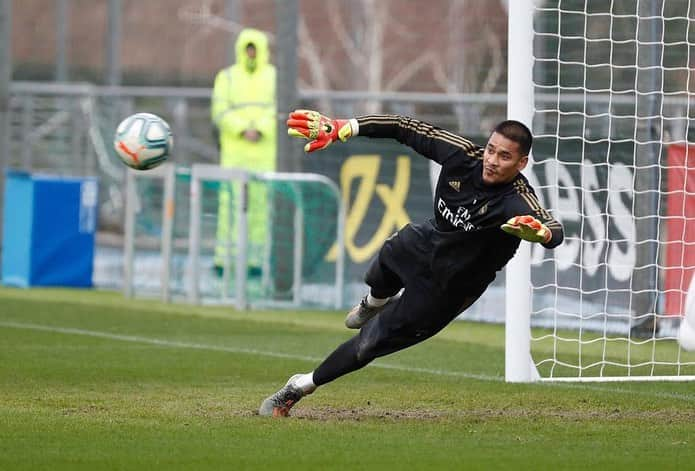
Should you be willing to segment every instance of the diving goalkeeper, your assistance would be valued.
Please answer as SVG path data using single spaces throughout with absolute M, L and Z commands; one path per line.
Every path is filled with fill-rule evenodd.
M 365 366 L 376 358 L 410 347 L 434 335 L 477 300 L 515 253 L 522 239 L 551 248 L 558 246 L 564 238 L 562 227 L 540 204 L 526 178 L 520 172 L 527 166 L 533 135 L 523 123 L 511 120 L 501 122 L 493 130 L 486 145 L 482 147 L 460 136 L 409 117 L 390 115 L 375 115 L 343 120 L 331 119 L 315 111 L 298 110 L 291 113 L 287 122 L 289 135 L 311 140 L 305 146 L 306 153 L 320 150 L 339 140 L 344 142 L 357 135 L 372 138 L 393 138 L 442 166 L 434 198 L 434 218 L 419 224 L 408 224 L 386 240 L 364 276 L 369 292 L 347 315 L 345 323 L 348 328 L 359 329 L 359 333 L 336 349 L 312 372 L 293 375 L 284 387 L 263 401 L 258 411 L 261 416 L 287 416 L 293 405 L 318 387 Z

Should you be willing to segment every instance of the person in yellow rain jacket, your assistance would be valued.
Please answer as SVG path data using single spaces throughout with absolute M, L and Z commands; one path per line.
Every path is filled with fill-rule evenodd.
M 248 28 L 241 31 L 235 43 L 236 63 L 218 72 L 215 79 L 211 103 L 211 118 L 219 138 L 221 165 L 225 167 L 234 167 L 255 172 L 276 171 L 276 70 L 269 60 L 270 54 L 267 35 L 259 30 Z M 250 273 L 259 273 L 262 265 L 263 249 L 268 231 L 268 200 L 266 188 L 261 183 L 253 183 L 249 185 L 248 204 L 248 261 Z M 219 194 L 217 241 L 215 253 L 215 270 L 220 273 L 226 259 L 235 257 L 234 242 L 237 238 L 235 229 L 236 213 L 232 208 L 238 208 L 237 188 L 231 185 L 222 185 Z

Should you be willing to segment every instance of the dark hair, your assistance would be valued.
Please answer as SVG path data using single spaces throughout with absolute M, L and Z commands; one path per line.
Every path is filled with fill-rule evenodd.
M 531 149 L 533 138 L 531 132 L 527 126 L 520 122 L 515 120 L 506 120 L 501 122 L 494 128 L 493 132 L 496 132 L 502 135 L 508 139 L 519 144 L 521 156 L 529 155 Z

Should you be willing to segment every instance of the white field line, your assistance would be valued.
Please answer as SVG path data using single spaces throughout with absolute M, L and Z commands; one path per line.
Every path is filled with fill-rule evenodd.
M 0 327 L 39 331 L 91 337 L 127 342 L 174 348 L 201 350 L 240 354 L 254 355 L 319 363 L 323 358 L 304 355 L 292 354 L 263 350 L 174 341 L 147 337 L 119 334 L 65 327 L 5 321 L 0 321 Z M 617 387 L 588 385 L 583 383 L 543 383 L 543 386 L 548 386 L 556 388 L 577 389 L 655 397 L 695 402 L 695 395 L 667 392 L 641 391 Z M 377 360 L 369 365 L 373 367 L 413 373 L 419 373 L 479 380 L 501 382 L 504 378 L 499 376 L 444 370 L 413 367 L 384 363 Z
M 174 341 L 147 337 L 127 335 L 73 328 L 52 326 L 27 323 L 8 322 L 0 321 L 0 327 L 22 329 L 92 337 L 164 347 L 201 350 L 262 356 L 311 362 L 316 363 L 322 362 L 324 358 L 254 349 L 222 346 L 207 344 Z M 501 381 L 503 377 L 462 372 L 412 367 L 388 364 L 377 361 L 371 365 L 380 368 L 408 372 L 457 377 L 489 381 Z

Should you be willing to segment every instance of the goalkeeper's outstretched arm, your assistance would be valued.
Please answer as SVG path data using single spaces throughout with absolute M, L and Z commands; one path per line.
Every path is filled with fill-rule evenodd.
M 370 115 L 357 118 L 359 135 L 374 138 L 392 138 L 403 144 L 408 146 L 429 159 L 442 164 L 455 155 L 463 154 L 475 159 L 482 158 L 484 148 L 463 137 L 414 118 L 396 115 Z
M 337 140 L 344 141 L 356 135 L 373 138 L 392 138 L 412 148 L 422 155 L 441 164 L 453 156 L 463 153 L 473 158 L 480 158 L 483 153 L 483 148 L 462 137 L 424 122 L 409 117 L 394 115 L 371 115 L 348 119 L 332 119 L 312 110 L 294 110 L 287 121 L 288 135 L 311 140 L 304 148 L 306 152 L 324 149 Z

